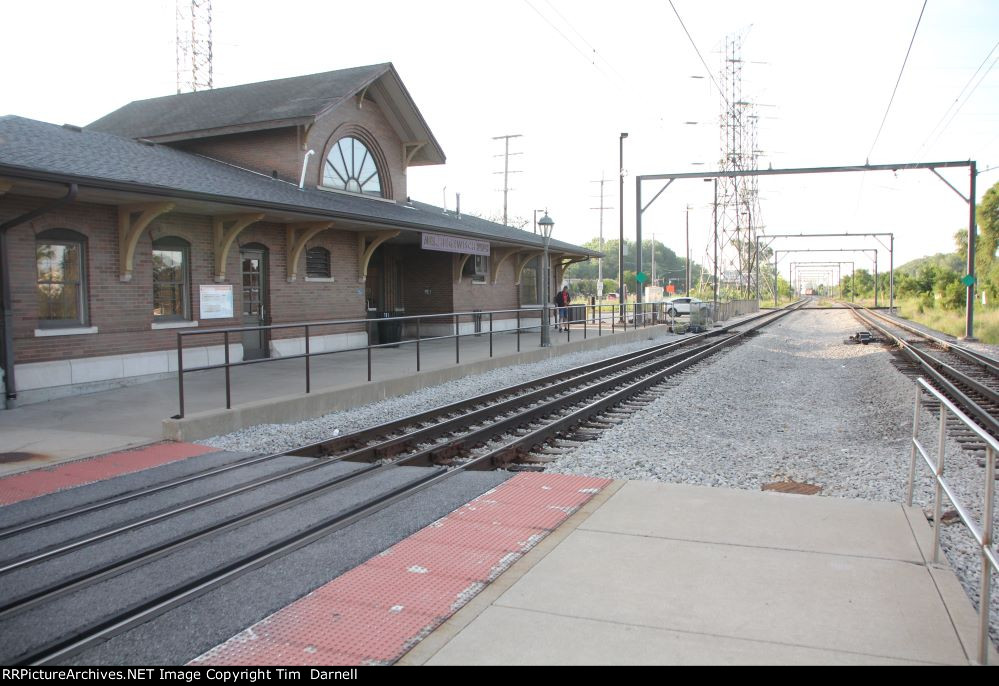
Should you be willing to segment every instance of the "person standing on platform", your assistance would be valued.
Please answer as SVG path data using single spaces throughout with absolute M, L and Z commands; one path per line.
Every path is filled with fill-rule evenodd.
M 560 331 L 564 330 L 568 330 L 569 324 L 568 311 L 568 307 L 571 300 L 571 296 L 568 289 L 568 286 L 564 286 L 562 290 L 557 294 L 554 302 L 557 307 L 557 318 L 556 329 Z

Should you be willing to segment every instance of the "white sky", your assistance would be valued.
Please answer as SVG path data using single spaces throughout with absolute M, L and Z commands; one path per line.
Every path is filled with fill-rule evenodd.
M 440 205 L 445 185 L 451 209 L 456 191 L 462 193 L 462 209 L 499 217 L 502 211 L 502 143 L 493 136 L 517 133 L 512 161 L 510 215 L 531 219 L 533 209 L 547 208 L 556 222 L 555 237 L 580 244 L 598 234 L 598 178 L 608 177 L 606 204 L 617 208 L 618 134 L 625 131 L 625 236 L 634 238 L 634 175 L 714 169 L 719 156 L 718 95 L 706 73 L 667 0 L 623 0 L 613 3 L 584 0 L 445 0 L 357 2 L 214 0 L 214 85 L 226 86 L 388 61 L 392 61 L 448 157 L 446 166 L 411 169 L 408 189 L 413 198 Z M 717 73 L 725 35 L 743 36 L 743 97 L 762 104 L 759 144 L 766 154 L 760 165 L 778 168 L 862 164 L 872 147 L 920 11 L 922 0 L 767 1 L 673 0 L 711 71 Z M 175 93 L 174 0 L 4 2 L 0 55 L 5 66 L 0 112 L 57 123 L 86 124 L 132 100 Z M 999 66 L 978 81 L 999 56 L 999 3 L 993 0 L 929 0 L 892 108 L 870 163 L 976 159 L 981 170 L 999 163 Z M 928 254 L 953 251 L 952 233 L 968 224 L 966 204 L 926 170 L 814 176 L 760 178 L 762 210 L 767 233 L 894 231 L 897 264 Z M 711 184 L 679 180 L 646 212 L 643 231 L 684 254 L 684 207 L 691 204 L 691 256 L 702 263 L 709 243 Z M 773 248 L 878 247 L 872 239 L 778 241 Z M 781 261 L 834 259 L 869 261 L 863 255 L 802 253 Z M 618 235 L 617 209 L 605 213 L 604 238 Z M 978 176 L 978 197 L 999 179 L 997 169 Z M 967 169 L 943 173 L 966 194 Z M 972 97 L 954 102 L 982 62 Z M 940 120 L 960 104 L 958 116 Z M 659 189 L 650 182 L 645 198 Z

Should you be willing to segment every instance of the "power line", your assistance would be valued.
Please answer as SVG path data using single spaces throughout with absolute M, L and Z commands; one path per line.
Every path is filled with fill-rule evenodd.
M 716 89 L 728 105 L 728 101 L 725 97 L 724 91 L 722 90 L 696 45 L 691 35 L 687 29 L 672 0 L 668 1 L 676 16 L 688 39 L 698 56 L 706 71 L 714 84 Z
M 590 64 L 599 71 L 602 71 L 595 61 L 590 59 L 581 49 L 552 22 L 531 3 L 530 0 L 524 0 L 525 3 L 536 13 L 568 43 Z
M 999 40 L 991 49 L 989 52 L 961 90 L 933 128 L 921 146 L 915 157 L 919 157 L 923 150 L 937 131 L 940 126 L 950 114 L 952 109 L 959 101 L 964 94 L 966 89 L 970 86 L 989 59 L 999 46 Z M 942 135 L 943 131 L 941 129 L 940 134 Z
M 869 160 L 882 132 L 884 126 L 906 66 L 921 20 L 927 4 L 928 0 L 924 0 L 922 8 L 918 18 L 901 68 L 894 88 L 879 129 L 870 149 L 867 156 L 867 160 Z
M 555 6 L 550 0 L 545 0 L 546 3 L 562 20 L 586 45 L 592 52 L 595 58 L 601 59 L 615 74 L 621 81 L 626 81 L 625 77 L 579 32 L 574 26 Z

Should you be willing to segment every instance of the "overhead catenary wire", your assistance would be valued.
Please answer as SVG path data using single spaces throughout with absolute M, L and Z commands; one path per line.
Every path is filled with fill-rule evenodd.
M 550 0 L 545 0 L 546 3 L 552 10 L 569 28 L 572 32 L 576 34 L 591 51 L 594 58 L 594 64 L 596 59 L 601 59 L 612 72 L 622 81 L 627 82 L 626 78 L 592 45 L 558 9 Z
M 918 18 L 904 59 L 889 102 L 875 138 L 867 155 L 867 160 L 869 160 L 884 128 L 888 115 L 890 111 L 902 77 L 916 37 L 928 0 L 924 0 L 920 13 Z
M 999 46 L 999 40 L 992 47 L 979 66 L 965 84 L 936 124 L 931 131 L 920 147 L 915 157 L 919 158 L 923 151 L 934 137 L 936 133 L 936 140 L 940 137 L 956 116 L 963 104 L 960 105 L 954 115 L 946 125 L 937 133 L 938 130 L 951 113 L 951 111 L 959 102 L 967 89 L 974 81 L 982 69 L 992 56 Z M 977 85 L 968 94 L 968 98 L 964 99 L 965 104 L 981 81 L 980 79 Z M 982 78 L 995 66 L 995 60 Z
M 727 106 L 731 106 L 722 89 L 715 78 L 713 72 L 708 66 L 676 8 L 672 0 L 668 0 L 669 4 L 677 18 L 687 37 L 715 87 L 725 102 Z
M 597 63 L 593 60 L 555 24 L 547 17 L 529 0 L 524 0 L 524 2 L 571 46 L 583 57 L 586 62 L 595 68 L 606 76 L 604 72 Z

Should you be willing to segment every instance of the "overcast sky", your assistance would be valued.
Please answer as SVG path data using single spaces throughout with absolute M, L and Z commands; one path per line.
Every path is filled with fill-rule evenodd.
M 512 143 L 511 175 L 510 215 L 531 220 L 534 209 L 547 208 L 555 221 L 556 238 L 581 244 L 599 233 L 599 179 L 606 177 L 604 237 L 618 233 L 618 136 L 625 131 L 625 236 L 634 238 L 635 175 L 716 169 L 719 156 L 719 96 L 668 0 L 624 0 L 614 3 L 579 0 L 445 0 L 358 2 L 214 0 L 214 79 L 217 87 L 392 61 L 448 157 L 446 166 L 411 169 L 408 186 L 412 198 L 439 204 L 462 192 L 462 209 L 496 217 L 502 214 L 502 143 L 492 137 L 521 133 Z M 674 5 L 710 70 L 717 76 L 726 35 L 742 38 L 743 98 L 759 104 L 761 166 L 778 168 L 976 159 L 981 170 L 999 163 L 999 66 L 999 3 L 994 0 L 929 0 L 878 144 L 874 144 L 924 1 L 880 0 L 821 2 L 674 0 Z M 89 1 L 36 0 L 31 3 L 5 3 L 0 54 L 6 67 L 0 97 L 0 112 L 57 123 L 86 124 L 130 101 L 176 92 L 174 0 Z M 892 231 L 896 236 L 896 264 L 927 254 L 953 250 L 952 233 L 968 224 L 966 203 L 927 170 L 760 179 L 762 218 L 767 233 Z M 685 206 L 690 205 L 692 257 L 701 262 L 710 241 L 711 183 L 678 180 L 645 214 L 644 231 L 683 255 Z M 878 248 L 873 239 L 845 238 L 833 240 L 778 241 L 776 249 L 839 247 Z M 861 254 L 791 255 L 781 263 L 809 259 L 869 260 Z M 966 195 L 969 182 L 966 168 L 943 173 Z M 978 196 L 999 180 L 999 169 L 978 176 Z M 649 183 L 646 199 L 660 187 Z

